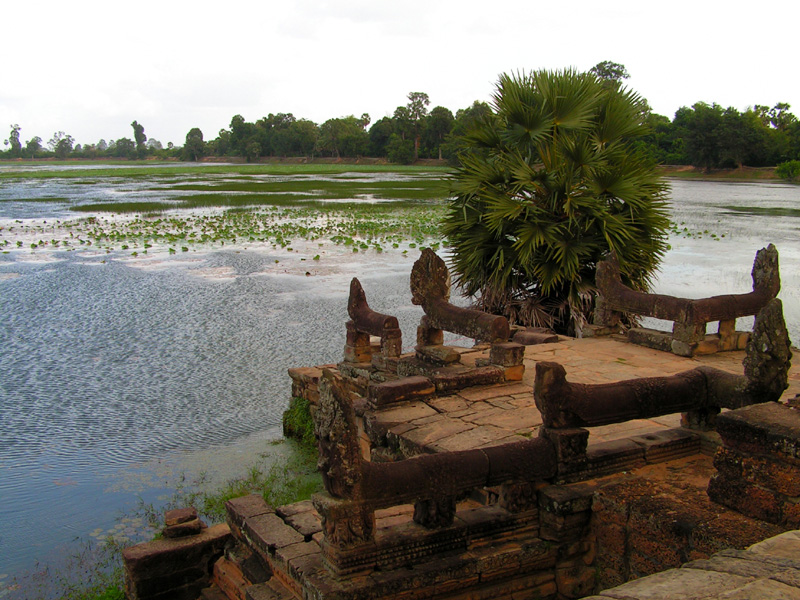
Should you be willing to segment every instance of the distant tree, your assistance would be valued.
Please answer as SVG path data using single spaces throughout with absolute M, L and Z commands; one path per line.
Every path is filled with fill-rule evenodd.
M 391 137 L 395 132 L 395 125 L 394 120 L 390 117 L 384 117 L 373 123 L 370 128 L 368 134 L 369 139 L 368 154 L 373 157 L 387 157 L 387 146 Z
M 414 143 L 410 140 L 404 139 L 400 136 L 396 134 L 392 134 L 387 145 L 387 158 L 391 163 L 407 165 L 413 163 L 415 159 L 414 150 Z
M 258 141 L 252 139 L 246 144 L 244 155 L 248 162 L 256 161 L 260 155 L 261 157 L 262 148 Z
M 147 137 L 144 132 L 144 127 L 135 120 L 131 123 L 134 133 L 134 138 L 137 156 L 139 159 L 144 158 L 146 151 L 145 141 L 147 141 Z
M 343 156 L 348 157 L 363 156 L 367 148 L 369 139 L 360 119 L 351 115 L 346 117 L 329 119 L 322 124 L 319 129 L 318 148 L 322 151 L 339 158 Z
M 74 140 L 71 135 L 69 135 L 62 131 L 57 131 L 48 142 L 48 146 L 57 158 L 64 160 L 72 151 L 73 149 Z
M 427 107 L 430 102 L 428 94 L 420 92 L 411 92 L 407 95 L 409 101 L 407 105 L 408 113 L 408 117 L 412 125 L 414 138 L 414 158 L 416 161 L 419 157 L 419 151 L 421 134 L 424 126 L 424 120 L 427 115 Z
M 793 123 L 797 122 L 797 118 L 788 110 L 792 107 L 787 103 L 777 103 L 774 107 L 770 108 L 763 105 L 755 105 L 753 110 L 758 116 L 764 126 L 770 126 L 780 131 L 787 131 Z
M 601 80 L 615 82 L 619 84 L 625 79 L 629 79 L 630 75 L 624 65 L 610 61 L 602 61 L 590 69 L 589 72 L 593 74 Z
M 451 111 L 445 107 L 437 106 L 432 109 L 427 118 L 427 123 L 425 129 L 426 136 L 429 141 L 431 149 L 437 153 L 440 160 L 443 158 L 442 147 L 446 137 L 452 130 L 455 119 Z
M 18 124 L 10 125 L 11 129 L 9 137 L 5 142 L 5 144 L 10 145 L 9 154 L 12 157 L 16 158 L 21 156 L 20 127 Z
M 116 140 L 113 150 L 113 156 L 120 158 L 124 158 L 128 159 L 133 158 L 136 154 L 136 145 L 134 141 L 128 138 L 123 137 Z
M 249 160 L 252 160 L 252 154 L 258 145 L 258 153 L 255 157 L 260 156 L 262 148 L 261 144 L 258 139 L 259 132 L 254 123 L 246 122 L 242 115 L 235 115 L 232 119 L 230 125 L 230 147 L 229 152 L 234 155 L 245 157 Z M 256 145 L 252 144 L 254 141 Z
M 97 144 L 97 148 L 99 152 L 106 152 L 108 149 L 108 144 L 104 139 L 100 139 L 98 143 Z
M 407 106 L 399 106 L 394 110 L 393 119 L 395 131 L 403 139 L 411 139 L 413 135 L 413 124 L 411 118 L 410 112 Z
M 720 165 L 721 145 L 719 138 L 724 111 L 722 107 L 716 103 L 709 105 L 704 102 L 697 102 L 690 108 L 682 107 L 678 109 L 674 122 L 685 128 L 686 134 L 686 146 L 688 157 L 692 165 L 703 168 L 707 171 Z
M 289 129 L 290 141 L 290 151 L 292 155 L 313 157 L 319 135 L 319 129 L 315 122 L 305 119 L 298 119 L 290 125 Z
M 32 159 L 42 150 L 42 139 L 38 136 L 36 136 L 26 142 L 26 154 L 30 155 Z
M 185 144 L 183 148 L 183 159 L 195 162 L 204 156 L 205 152 L 205 145 L 202 132 L 199 128 L 192 128 L 187 134 L 185 140 Z
M 158 140 L 153 138 L 149 138 L 146 143 L 147 149 L 153 151 L 163 150 L 163 144 Z

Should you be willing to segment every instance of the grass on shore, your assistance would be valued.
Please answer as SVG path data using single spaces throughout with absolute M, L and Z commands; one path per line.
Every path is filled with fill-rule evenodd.
M 12 168 L 0 170 L 0 179 L 13 179 L 17 178 L 34 179 L 60 178 L 69 179 L 86 177 L 93 178 L 120 177 L 126 178 L 139 177 L 202 175 L 225 175 L 256 176 L 263 175 L 286 176 L 307 174 L 316 176 L 333 175 L 348 173 L 389 173 L 446 175 L 452 172 L 452 168 L 446 167 L 424 166 L 344 164 L 321 164 L 317 163 L 303 164 L 270 163 L 242 164 L 172 163 L 132 162 L 108 163 L 100 163 L 88 161 L 79 162 L 45 163 L 36 161 L 14 163 L 19 169 Z M 98 164 L 118 165 L 117 167 L 101 168 Z M 49 169 L 49 167 L 70 166 L 70 169 Z M 36 166 L 35 171 L 26 167 Z

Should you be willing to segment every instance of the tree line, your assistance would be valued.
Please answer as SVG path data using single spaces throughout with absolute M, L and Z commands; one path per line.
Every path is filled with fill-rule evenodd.
M 174 159 L 197 161 L 205 157 L 240 157 L 252 162 L 267 157 L 329 157 L 351 159 L 362 157 L 384 158 L 393 163 L 408 164 L 422 158 L 444 159 L 457 164 L 460 138 L 494 111 L 486 102 L 477 101 L 453 114 L 448 108 L 436 106 L 431 109 L 429 96 L 422 92 L 410 92 L 406 104 L 396 107 L 394 114 L 372 122 L 368 114 L 331 118 L 321 124 L 286 113 L 270 114 L 252 122 L 237 114 L 233 117 L 228 128 L 221 129 L 213 139 L 207 139 L 198 127 L 187 132 L 183 146 L 163 145 L 157 140 L 146 136 L 143 124 L 132 121 L 132 137 L 86 144 L 77 144 L 72 136 L 62 131 L 57 131 L 45 145 L 38 135 L 23 143 L 19 124 L 13 125 L 0 158 L 65 158 Z M 672 120 L 651 111 L 645 100 L 641 102 L 642 121 L 648 126 L 649 134 L 636 143 L 658 164 L 691 165 L 705 169 L 773 166 L 800 159 L 800 121 L 791 113 L 789 104 L 779 103 L 771 107 L 757 104 L 744 110 L 701 102 L 679 109 Z M 629 77 L 623 65 L 604 60 L 589 71 L 605 84 L 618 86 Z

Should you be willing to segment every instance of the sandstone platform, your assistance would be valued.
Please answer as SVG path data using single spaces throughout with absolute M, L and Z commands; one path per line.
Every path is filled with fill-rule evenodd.
M 556 343 L 526 346 L 524 358 L 525 371 L 521 381 L 471 387 L 449 395 L 407 402 L 373 411 L 366 417 L 368 432 L 371 438 L 385 439 L 388 446 L 402 456 L 477 448 L 501 444 L 534 434 L 543 421 L 533 399 L 535 364 L 540 361 L 558 362 L 566 368 L 568 381 L 579 383 L 607 383 L 636 378 L 671 375 L 700 366 L 714 367 L 735 374 L 743 374 L 744 351 L 734 351 L 687 358 L 629 343 L 621 336 L 579 339 L 563 337 Z M 675 428 L 680 425 L 680 414 L 590 428 L 589 445 Z M 782 400 L 794 398 L 800 391 L 800 372 L 793 366 L 789 373 L 789 387 L 783 394 Z M 469 367 L 487 356 L 488 350 L 463 353 L 460 360 Z M 305 377 L 317 378 L 322 371 L 304 368 Z

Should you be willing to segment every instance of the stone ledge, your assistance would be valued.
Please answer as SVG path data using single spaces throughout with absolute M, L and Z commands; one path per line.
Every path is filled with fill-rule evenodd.
M 747 551 L 725 550 L 708 559 L 689 562 L 682 567 L 647 576 L 601 592 L 584 600 L 670 600 L 676 598 L 687 600 L 751 600 L 800 599 L 800 531 L 790 531 L 750 546 Z

